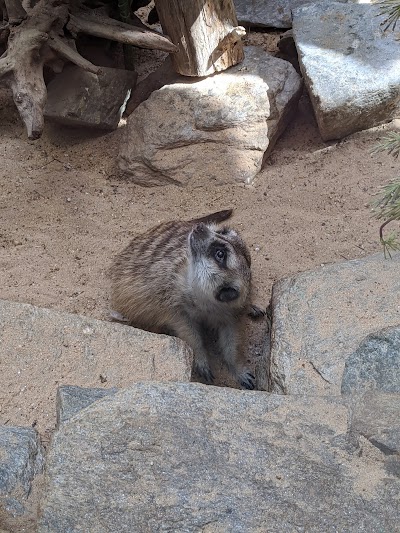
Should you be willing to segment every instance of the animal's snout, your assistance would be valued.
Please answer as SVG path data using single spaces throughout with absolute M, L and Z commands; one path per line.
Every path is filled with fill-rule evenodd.
M 225 302 L 230 302 L 235 300 L 239 298 L 240 294 L 239 292 L 236 288 L 232 287 L 222 287 L 218 292 L 216 297 L 218 301 Z

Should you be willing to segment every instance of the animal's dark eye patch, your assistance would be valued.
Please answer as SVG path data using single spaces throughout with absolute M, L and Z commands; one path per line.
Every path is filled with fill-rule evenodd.
M 220 266 L 225 267 L 226 267 L 226 263 L 228 254 L 228 250 L 227 246 L 223 243 L 221 242 L 215 241 L 210 245 L 209 250 L 209 254 Z

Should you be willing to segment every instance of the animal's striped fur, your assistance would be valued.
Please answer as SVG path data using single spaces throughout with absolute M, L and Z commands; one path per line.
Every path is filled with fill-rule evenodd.
M 251 276 L 250 269 L 250 254 L 245 244 L 237 232 L 227 227 L 219 228 L 217 224 L 231 217 L 232 210 L 226 210 L 188 221 L 177 221 L 163 223 L 138 236 L 115 258 L 111 271 L 113 309 L 124 316 L 130 325 L 151 331 L 173 334 L 183 339 L 193 348 L 196 371 L 211 383 L 213 379 L 208 358 L 221 355 L 231 371 L 245 388 L 254 388 L 254 378 L 246 368 L 242 356 L 240 344 L 242 337 L 242 318 L 250 309 Z M 252 314 L 263 314 L 256 307 L 252 306 Z

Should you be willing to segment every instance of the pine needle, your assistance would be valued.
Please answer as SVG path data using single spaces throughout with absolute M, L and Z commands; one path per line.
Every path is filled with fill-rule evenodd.
M 380 7 L 380 14 L 386 16 L 385 20 L 381 24 L 382 26 L 385 25 L 384 30 L 385 31 L 391 28 L 392 31 L 394 31 L 398 22 L 400 18 L 400 4 L 399 0 L 383 0 L 377 3 Z
M 379 232 L 380 240 L 383 246 L 385 258 L 391 255 L 390 251 L 396 251 L 400 250 L 400 241 L 397 233 L 393 232 L 384 238 L 383 231 L 385 226 L 394 221 L 400 221 L 400 179 L 393 181 L 387 185 L 383 186 L 378 194 L 378 198 L 371 203 L 375 218 L 379 220 L 384 220 L 380 227 Z M 385 26 L 384 31 L 390 29 L 394 31 L 400 18 L 400 0 L 381 0 L 378 4 L 380 8 L 380 14 L 386 16 L 385 20 L 380 24 Z M 400 132 L 390 132 L 374 149 L 372 153 L 386 151 L 395 158 L 399 157 L 400 151 Z
M 387 219 L 400 220 L 400 180 L 398 181 L 394 181 L 382 187 L 378 193 L 376 198 L 371 204 L 374 214 L 377 219 Z
M 391 155 L 396 158 L 400 155 L 400 132 L 389 132 L 387 136 L 383 138 L 381 142 L 372 150 L 372 153 L 376 153 L 386 151 Z
M 391 259 L 391 255 L 390 251 L 399 251 L 400 249 L 400 242 L 398 238 L 398 234 L 394 232 L 390 233 L 386 238 L 383 238 L 383 228 L 386 224 L 386 223 L 381 226 L 380 231 L 381 238 L 380 239 L 382 246 L 383 244 L 385 259 L 388 255 Z

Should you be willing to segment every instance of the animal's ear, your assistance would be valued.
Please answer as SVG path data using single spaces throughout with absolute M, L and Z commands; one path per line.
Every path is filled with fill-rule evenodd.
M 204 222 L 207 223 L 220 223 L 226 220 L 231 217 L 233 210 L 230 209 L 226 210 L 220 211 L 213 213 L 192 220 L 191 222 L 196 223 Z

